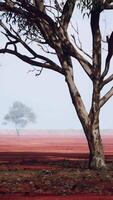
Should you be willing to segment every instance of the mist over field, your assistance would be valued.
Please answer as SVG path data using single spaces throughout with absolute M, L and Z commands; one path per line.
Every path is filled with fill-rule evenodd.
M 48 130 L 44 129 L 20 129 L 20 136 L 25 135 L 35 135 L 39 136 L 37 135 L 46 136 L 53 136 L 51 137 L 56 136 L 54 137 L 59 136 L 83 136 L 84 138 L 84 133 L 83 131 L 78 129 L 79 130 L 75 129 L 76 130 L 72 129 L 54 129 L 56 130 L 52 129 Z M 16 134 L 16 130 L 14 129 L 0 129 L 0 135 L 14 135 Z M 106 130 L 102 130 L 100 131 L 102 135 L 107 135 L 105 136 L 111 135 L 109 136 L 113 135 L 113 130 L 111 129 L 104 129 Z
M 0 152 L 45 152 L 72 153 L 87 153 L 89 152 L 87 142 L 84 134 L 83 131 L 79 130 L 29 130 L 25 129 L 20 131 L 20 135 L 18 136 L 15 129 L 11 130 L 0 130 Z M 113 152 L 112 148 L 113 144 L 113 131 L 111 130 L 103 130 L 105 131 L 101 131 L 101 133 L 103 141 L 104 148 L 106 153 L 112 154 Z

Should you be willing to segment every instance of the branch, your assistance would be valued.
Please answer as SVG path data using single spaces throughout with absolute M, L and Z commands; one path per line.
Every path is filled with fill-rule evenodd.
M 83 50 L 82 45 L 79 46 L 77 43 L 74 35 L 71 35 L 73 39 L 75 46 L 76 44 L 77 49 L 78 49 L 85 55 L 91 59 L 93 58 L 88 54 L 88 53 Z M 80 38 L 78 38 L 79 40 L 80 45 L 81 43 Z M 78 35 L 78 37 L 79 37 L 79 36 Z
M 103 8 L 107 10 L 112 10 L 113 9 L 113 5 L 108 5 Z
M 113 95 L 113 87 L 100 99 L 100 103 L 99 107 L 101 108 Z
M 37 8 L 39 10 L 43 12 L 45 12 L 44 0 L 33 0 L 34 4 Z
M 91 63 L 90 65 L 90 61 L 89 63 L 88 60 L 83 57 L 75 48 L 72 44 L 72 43 L 68 41 L 67 47 L 68 47 L 67 51 L 69 55 L 77 59 L 80 64 L 84 70 L 90 78 L 92 81 L 93 79 L 93 75 L 94 77 L 93 73 L 93 69 Z
M 105 79 L 104 78 L 107 74 L 109 72 L 110 64 L 111 59 L 113 55 L 113 46 L 112 48 L 113 44 L 113 31 L 110 36 L 109 38 L 108 36 L 108 54 L 107 55 L 105 64 L 105 68 L 101 76 L 101 79 Z
M 63 72 L 62 68 L 55 63 L 51 60 L 48 58 L 38 54 L 24 42 L 18 34 L 18 33 L 14 31 L 15 30 L 11 28 L 13 27 L 10 27 L 15 34 L 15 35 L 10 31 L 9 30 L 2 22 L 1 20 L 0 23 L 0 24 L 2 27 L 6 32 L 6 34 L 5 35 L 10 42 L 6 43 L 6 45 L 4 49 L 4 50 L 5 51 L 0 53 L 10 53 L 17 56 L 18 57 L 22 60 L 29 63 L 29 64 L 36 65 L 36 66 L 41 64 L 41 67 L 46 68 L 51 68 L 51 70 L 53 65 L 53 70 L 57 71 L 63 74 Z M 33 58 L 37 58 L 43 60 L 41 61 L 46 62 L 46 66 L 44 67 L 42 63 L 35 61 L 31 60 L 31 58 L 18 53 L 17 51 L 16 44 L 17 43 L 20 42 L 24 47 L 27 51 L 33 55 Z M 7 50 L 8 45 L 9 45 L 12 44 L 14 45 L 14 49 L 16 50 L 12 51 L 8 49 Z M 15 38 L 15 41 L 9 40 L 9 37 L 13 38 L 14 40 Z M 1 50 L 3 51 L 3 49 Z M 8 51 L 10 52 L 7 52 Z
M 15 6 L 13 5 L 15 4 L 9 4 L 2 2 L 0 2 L 0 11 L 7 12 L 11 12 L 17 14 L 19 14 L 23 16 L 27 15 L 25 13 L 27 12 L 23 12 L 23 10 Z
M 77 0 L 67 0 L 64 6 L 61 18 L 61 22 L 62 28 L 63 26 L 65 30 L 67 30 L 69 23 L 73 13 L 76 1 Z
M 31 60 L 33 59 L 25 55 L 23 55 L 16 51 L 9 49 L 0 49 L 0 53 L 4 53 L 2 54 L 6 53 L 14 55 L 23 61 L 31 65 L 44 68 L 46 69 L 50 69 L 54 71 L 58 72 L 63 75 L 64 75 L 62 68 L 61 68 L 56 64 L 53 62 L 54 64 L 53 65 L 49 63 L 45 62 L 46 63 L 42 63 L 37 61 Z
M 56 28 L 56 24 L 55 23 L 52 19 L 52 18 L 48 16 L 45 12 L 40 11 L 40 9 L 37 11 L 38 8 L 28 3 L 21 3 L 21 5 L 20 7 L 16 6 L 16 2 L 12 7 L 11 5 L 6 3 L 0 2 L 0 11 L 13 13 L 16 16 L 20 16 L 25 19 L 33 25 L 34 24 L 38 27 L 40 31 L 42 36 L 43 36 L 45 40 L 51 47 L 53 46 L 52 43 L 51 39 L 50 39 L 53 33 L 55 33 Z M 18 21 L 17 22 L 18 24 Z
M 91 59 L 93 58 L 88 54 L 88 53 L 84 51 L 82 47 L 82 43 L 80 39 L 79 32 L 78 25 L 77 23 L 77 28 L 76 30 L 72 23 L 71 24 L 72 28 L 77 35 L 79 45 L 77 44 L 76 39 L 74 34 L 71 34 L 71 36 L 73 39 L 74 43 L 77 48 L 78 49 L 82 52 L 85 54 L 83 55 L 85 55 Z
M 39 69 L 33 68 L 33 69 L 28 71 L 28 73 L 31 72 L 35 72 L 35 76 L 39 76 L 42 72 L 43 68 Z
M 66 57 L 65 51 L 59 56 L 59 60 L 64 70 L 65 76 L 65 80 L 68 86 L 72 101 L 73 104 L 76 110 L 78 116 L 80 120 L 84 125 L 85 123 L 85 127 L 88 123 L 88 114 L 83 101 L 81 96 L 78 90 L 74 81 L 74 78 L 73 67 L 71 58 L 68 54 Z
M 101 70 L 101 34 L 99 24 L 101 9 L 101 7 L 97 7 L 95 8 L 96 7 L 92 8 L 91 15 L 91 23 L 90 21 L 91 25 L 92 34 L 93 52 L 93 66 L 94 70 L 97 70 L 94 72 L 98 73 L 96 74 L 94 75 L 96 75 L 95 78 L 97 78 L 97 75 L 98 74 L 98 76 L 100 76 Z
M 102 84 L 101 88 L 105 87 L 104 86 L 112 81 L 113 81 L 113 74 L 110 76 L 102 82 Z
M 104 5 L 104 9 L 108 10 L 113 9 L 113 1 L 111 0 L 107 1 L 109 0 L 106 0 Z
M 17 7 L 16 4 L 17 3 L 9 4 L 1 2 L 0 2 L 0 11 L 9 12 L 11 12 L 18 15 L 19 13 L 22 16 L 26 17 L 27 19 L 29 18 L 30 20 L 32 16 L 32 20 L 34 16 L 35 23 L 37 21 L 36 17 L 40 17 L 39 18 L 44 20 L 50 24 L 54 27 L 55 25 L 53 20 L 45 13 L 40 10 L 40 8 L 32 6 L 31 4 L 27 3 L 28 4 L 24 3 L 21 3 L 20 7 Z M 33 15 L 31 14 L 35 14 L 35 16 Z M 38 9 L 38 13 L 37 11 Z
M 33 18 L 32 21 L 34 23 L 38 26 L 44 38 L 51 47 L 53 42 L 52 40 L 55 39 L 56 39 L 55 28 L 54 28 L 55 26 L 56 28 L 55 24 L 52 19 L 48 16 L 46 18 L 46 14 L 39 11 L 38 13 L 36 8 L 35 10 L 35 7 L 28 4 L 26 9 L 28 10 L 23 12 L 23 10 L 22 9 L 13 7 L 14 8 L 8 7 L 8 9 L 5 3 L 0 3 L 0 10 L 2 10 L 1 7 L 1 5 L 5 5 L 2 8 L 5 6 L 4 10 L 5 8 L 8 12 L 9 11 L 16 13 L 17 15 L 19 14 L 25 17 L 26 17 L 27 20 L 29 15 L 31 20 L 31 18 L 32 17 Z M 66 41 L 61 42 L 68 53 L 68 55 L 72 56 L 77 59 L 85 71 L 92 80 L 93 75 L 92 66 L 81 54 L 78 53 L 78 52 L 71 43 L 67 40 L 67 36 L 66 39 Z M 44 58 L 45 62 L 47 60 L 45 60 L 44 56 L 43 58 L 40 55 L 36 55 L 36 53 L 31 49 L 27 46 L 26 45 L 22 40 L 21 42 L 21 38 L 18 38 L 18 40 L 30 53 L 38 58 L 42 59 Z M 50 61 L 48 58 L 47 62 L 51 63 L 50 64 L 50 65 L 54 65 L 53 61 Z M 44 20 L 44 24 L 40 22 L 43 20 Z M 61 72 L 63 70 L 58 66 Z M 17 39 L 15 38 L 11 35 L 16 41 Z M 53 34 L 54 35 L 53 39 L 52 38 Z M 54 30 L 54 32 L 53 33 L 53 28 Z M 76 1 L 72 2 L 75 3 L 75 2 Z M 53 23 L 54 25 L 54 27 L 53 27 Z M 57 33 L 59 33 L 58 30 Z M 38 16 L 38 20 L 37 18 Z M 41 21 L 39 20 L 41 19 Z M 34 14 L 36 15 L 33 15 Z

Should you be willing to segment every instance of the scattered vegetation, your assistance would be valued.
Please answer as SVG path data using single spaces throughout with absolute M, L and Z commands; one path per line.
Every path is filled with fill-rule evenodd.
M 0 194 L 16 194 L 18 193 L 24 195 L 50 194 L 57 195 L 65 195 L 81 193 L 92 193 L 100 195 L 102 194 L 107 195 L 112 195 L 113 193 L 113 161 L 111 160 L 107 161 L 108 169 L 106 170 L 98 170 L 100 171 L 93 170 L 89 170 L 86 166 L 86 161 L 79 161 L 81 160 L 73 161 L 64 160 L 60 161 L 52 161 L 54 162 L 49 161 L 45 163 L 40 161 L 41 162 L 25 163 L 6 163 L 8 164 L 1 163 L 0 166 Z M 47 170 L 46 168 L 47 166 L 51 167 Z M 30 169 L 30 166 L 32 166 L 32 169 Z M 36 166 L 40 168 L 38 170 Z

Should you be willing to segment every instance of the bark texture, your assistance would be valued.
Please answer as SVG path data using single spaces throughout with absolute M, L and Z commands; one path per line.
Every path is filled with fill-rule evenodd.
M 101 169 L 106 168 L 104 153 L 103 149 L 102 140 L 100 135 L 99 128 L 96 127 L 96 123 L 95 125 L 92 129 L 94 130 L 91 130 L 90 135 L 91 133 L 91 137 L 88 141 L 90 151 L 89 160 L 89 168 L 94 169 Z
M 100 133 L 99 124 L 99 112 L 95 113 L 97 114 L 91 113 L 90 112 L 91 116 L 90 120 L 90 125 L 87 131 L 87 128 L 86 131 L 86 135 L 87 139 L 90 152 L 89 159 L 89 168 L 94 169 L 101 169 L 106 168 L 104 153 L 102 141 Z M 93 116 L 93 120 L 91 120 L 92 118 Z

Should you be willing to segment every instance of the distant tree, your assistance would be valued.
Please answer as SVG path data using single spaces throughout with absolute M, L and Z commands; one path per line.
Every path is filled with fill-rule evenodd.
M 9 122 L 14 124 L 16 129 L 17 135 L 21 134 L 19 132 L 20 127 L 21 128 L 25 128 L 23 127 L 27 126 L 28 123 L 35 123 L 36 121 L 36 117 L 34 113 L 32 112 L 31 108 L 28 107 L 22 103 L 17 101 L 16 103 L 15 101 L 9 111 L 9 113 L 5 115 L 4 119 L 6 123 L 10 123 Z
M 101 25 L 101 21 L 100 19 L 103 12 L 113 10 L 113 0 L 4 0 L 0 2 L 1 19 L 0 23 L 3 35 L 6 36 L 7 41 L 4 47 L 0 46 L 0 53 L 5 53 L 14 55 L 23 61 L 35 67 L 36 75 L 40 75 L 43 69 L 53 70 L 63 76 L 67 84 L 72 102 L 82 126 L 89 146 L 89 167 L 95 169 L 104 168 L 106 167 L 104 154 L 102 141 L 100 133 L 99 118 L 101 109 L 105 104 L 113 95 L 113 86 L 103 96 L 102 92 L 103 88 L 108 84 L 113 81 L 113 74 L 108 74 L 110 67 L 110 63 L 113 53 L 113 34 L 108 38 L 106 42 L 108 45 L 108 52 L 106 52 L 106 56 L 104 66 L 102 60 L 103 53 L 102 42 L 103 42 L 102 35 L 103 28 Z M 90 35 L 92 40 L 88 54 L 87 49 L 83 49 L 81 42 L 77 40 L 78 36 L 75 24 L 75 19 L 77 15 L 76 9 L 81 9 L 81 14 L 89 16 L 90 29 L 91 29 Z M 76 66 L 79 64 L 80 69 L 81 67 L 85 72 L 92 84 L 92 99 L 88 110 L 83 100 L 77 85 L 76 76 L 78 76 Z M 89 36 L 86 34 L 85 40 L 89 43 Z M 80 80 L 84 87 L 85 83 L 81 78 Z M 72 27 L 75 32 L 75 34 L 71 31 L 70 27 Z M 31 46 L 31 42 L 35 44 L 35 46 Z M 76 63 L 72 62 L 75 60 L 77 61 Z M 85 25 L 85 29 L 87 29 L 86 24 Z M 53 57 L 50 56 L 52 53 Z M 24 54 L 22 49 L 24 49 Z M 85 89 L 87 91 L 86 86 Z

